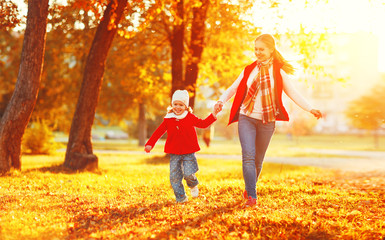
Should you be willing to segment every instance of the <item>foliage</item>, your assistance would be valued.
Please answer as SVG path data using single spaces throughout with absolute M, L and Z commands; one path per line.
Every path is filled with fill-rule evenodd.
M 35 155 L 40 154 L 52 154 L 56 152 L 60 145 L 54 141 L 54 136 L 52 131 L 48 125 L 43 121 L 38 121 L 36 122 L 32 122 L 28 128 L 27 128 L 23 137 L 22 144 L 22 152 L 27 154 L 31 154 Z
M 248 1 L 241 1 L 241 5 L 235 5 L 225 1 L 221 2 L 218 1 L 216 5 L 209 9 L 207 24 L 206 45 L 203 53 L 202 60 L 199 66 L 200 70 L 197 86 L 210 86 L 214 91 L 212 98 L 219 97 L 222 89 L 228 87 L 236 78 L 245 66 L 251 62 L 250 57 L 253 47 L 253 39 L 257 36 L 258 28 L 253 30 L 250 23 L 240 18 L 238 12 L 245 12 L 249 8 L 251 3 Z
M 55 126 L 58 130 L 68 132 L 79 92 L 84 67 L 93 36 L 106 4 L 102 1 L 69 0 L 65 5 L 55 2 L 50 5 L 49 11 L 45 57 L 40 90 L 36 106 L 31 117 L 32 120 L 44 119 L 51 126 Z M 111 94 L 102 93 L 99 110 L 99 114 L 117 122 L 127 117 L 129 108 L 133 108 L 138 100 L 143 99 L 142 95 L 136 94 L 149 86 L 135 80 L 140 76 L 155 86 L 153 80 L 163 76 L 162 72 L 158 73 L 158 77 L 154 76 L 153 70 L 147 72 L 148 66 L 153 69 L 157 66 L 161 69 L 165 66 L 156 65 L 159 58 L 147 55 L 157 49 L 149 48 L 142 57 L 153 61 L 147 65 L 138 62 L 136 50 L 141 51 L 140 48 L 147 46 L 133 47 L 138 43 L 142 43 L 143 37 L 139 38 L 135 41 L 128 42 L 127 38 L 133 37 L 137 34 L 128 34 L 121 30 L 133 25 L 134 15 L 141 11 L 146 16 L 157 13 L 144 11 L 145 7 L 142 1 L 132 1 L 133 10 L 127 9 L 127 18 L 119 25 L 121 37 L 112 46 L 115 52 L 108 60 L 105 75 L 107 79 L 105 86 L 109 84 L 109 89 L 115 88 Z M 0 59 L 1 72 L 0 77 L 0 111 L 4 108 L 12 92 L 17 76 L 22 43 L 23 33 L 14 33 L 11 28 L 6 31 L 2 29 L 0 36 L 0 50 L 5 57 Z M 124 64 L 126 60 L 137 65 L 128 70 L 135 69 L 135 74 L 127 74 L 127 69 Z M 116 81 L 131 82 L 123 88 L 118 84 L 111 85 L 111 76 Z M 160 84 L 156 84 L 156 92 L 159 92 Z M 121 103 L 126 103 L 123 110 Z M 152 91 L 149 96 L 156 95 Z M 157 0 L 155 5 L 160 5 Z M 132 92 L 126 90 L 136 90 Z
M 175 21 L 175 11 L 173 1 L 132 1 L 131 8 L 126 9 L 126 17 L 119 25 L 118 35 L 115 39 L 107 62 L 100 99 L 96 113 L 113 123 L 126 119 L 136 121 L 136 109 L 139 103 L 147 104 L 148 117 L 153 119 L 158 115 L 164 115 L 161 111 L 168 103 L 171 78 L 169 34 Z M 70 0 L 64 6 L 54 2 L 50 7 L 46 48 L 45 61 L 39 95 L 32 119 L 44 119 L 59 130 L 68 131 L 70 123 L 70 118 L 73 114 L 80 86 L 84 66 L 93 35 L 105 6 L 105 1 Z M 199 69 L 197 87 L 204 85 L 212 87 L 214 93 L 208 98 L 215 98 L 219 96 L 221 91 L 231 83 L 250 60 L 253 40 L 259 30 L 238 14 L 249 10 L 253 3 L 249 1 L 239 1 L 237 5 L 231 1 L 210 1 L 206 23 L 205 47 Z M 12 32 L 8 31 L 0 36 L 4 38 L 2 50 L 7 59 L 7 68 L 2 71 L 0 84 L 8 87 L 1 87 L 2 105 L 7 101 L 7 95 L 12 91 L 18 70 L 18 59 L 20 55 L 22 35 L 17 35 L 18 41 Z M 186 24 L 185 45 L 189 45 L 191 23 L 192 19 L 192 9 L 197 2 L 185 0 Z M 187 62 L 190 56 L 187 51 L 183 60 Z M 13 35 L 12 39 L 8 37 L 5 35 Z
M 317 122 L 315 118 L 307 112 L 302 112 L 292 117 L 291 121 L 287 128 L 287 133 L 292 135 L 295 136 L 303 136 L 312 134 L 313 130 L 316 125 Z
M 129 40 L 119 36 L 116 36 L 107 61 L 106 71 L 101 92 L 100 101 L 97 110 L 104 118 L 111 120 L 112 123 L 125 119 L 136 120 L 136 109 L 139 104 L 143 103 L 148 106 L 148 113 L 149 117 L 161 109 L 166 109 L 167 104 L 169 104 L 168 90 L 170 79 L 170 71 L 168 59 L 168 51 L 164 47 L 164 39 L 158 39 L 159 43 L 150 37 L 149 30 L 137 34 Z
M 38 98 L 31 119 L 36 122 L 39 119 L 43 119 L 51 126 L 56 126 L 57 130 L 68 131 L 72 114 L 76 103 L 75 101 L 79 92 L 80 84 L 84 62 L 89 48 L 93 31 L 91 28 L 95 26 L 97 19 L 88 16 L 94 16 L 94 14 L 89 13 L 79 8 L 81 1 L 68 1 L 66 6 L 54 3 L 50 6 L 49 11 L 44 64 Z M 0 99 L 3 104 L 7 103 L 7 96 L 12 94 L 18 72 L 23 36 L 23 32 L 17 33 L 10 30 L 1 32 L 1 49 L 6 57 L 2 59 L 0 63 L 6 67 L 1 69 L 0 83 L 3 97 Z M 80 24 L 84 24 L 84 29 L 79 28 Z
M 2 29 L 0 31 L 0 50 L 1 54 L 0 63 L 0 116 L 2 115 L 11 97 L 17 80 L 17 76 L 20 63 L 21 50 L 22 46 L 23 36 L 24 35 Z
M 243 183 L 239 160 L 207 159 L 199 159 L 200 169 L 197 175 L 200 181 L 200 196 L 193 200 L 187 190 L 190 201 L 184 204 L 175 204 L 168 177 L 168 164 L 152 164 L 151 156 L 142 155 L 101 155 L 100 165 L 103 170 L 98 173 L 89 173 L 67 174 L 60 166 L 54 165 L 60 162 L 63 156 L 25 156 L 23 160 L 26 170 L 11 173 L 0 181 L 0 203 L 1 227 L 0 238 L 7 239 L 166 239 L 332 239 L 382 239 L 385 234 L 384 209 L 385 184 L 383 174 L 340 173 L 322 169 L 272 164 L 265 164 L 258 186 L 258 208 L 244 208 L 242 199 Z
M 22 19 L 18 16 L 19 12 L 15 3 L 9 0 L 4 0 L 6 1 L 1 1 L 0 6 L 0 29 L 3 29 L 8 30 L 12 29 L 18 25 L 22 22 Z
M 352 101 L 350 105 L 346 111 L 346 115 L 351 122 L 352 126 L 362 129 L 371 130 L 376 130 L 380 128 L 385 126 L 385 104 L 382 97 L 385 90 L 385 85 L 382 83 L 375 87 L 368 93 Z

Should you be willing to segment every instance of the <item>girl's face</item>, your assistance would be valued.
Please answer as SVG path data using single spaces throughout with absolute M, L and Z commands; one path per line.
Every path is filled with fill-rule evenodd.
M 267 48 L 269 47 L 263 42 L 258 40 L 256 41 L 255 42 L 255 54 L 257 58 L 258 61 L 262 62 L 267 60 L 271 57 L 274 50 L 274 49 Z
M 173 112 L 177 115 L 180 115 L 184 113 L 187 109 L 186 105 L 181 101 L 180 101 L 177 100 L 172 103 L 172 108 Z

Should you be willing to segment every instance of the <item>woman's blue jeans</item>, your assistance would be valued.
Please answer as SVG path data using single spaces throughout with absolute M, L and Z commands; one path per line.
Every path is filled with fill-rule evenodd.
M 255 119 L 241 114 L 240 113 L 239 118 L 238 127 L 239 137 L 242 149 L 242 163 L 243 175 L 245 183 L 245 187 L 249 197 L 250 196 L 255 199 L 257 198 L 256 189 L 256 184 L 260 175 L 265 154 L 269 144 L 272 136 L 275 130 L 275 122 L 270 122 L 263 124 L 262 120 Z

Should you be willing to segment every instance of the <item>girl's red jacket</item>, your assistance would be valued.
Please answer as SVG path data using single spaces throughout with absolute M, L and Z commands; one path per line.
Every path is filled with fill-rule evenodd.
M 197 117 L 192 113 L 188 113 L 185 118 L 181 119 L 171 118 L 165 118 L 158 128 L 154 132 L 150 138 L 145 145 L 149 145 L 153 147 L 161 136 L 167 131 L 168 136 L 167 137 L 164 149 L 164 153 L 175 154 L 188 154 L 196 152 L 200 150 L 199 146 L 196 132 L 195 127 L 202 128 L 206 128 L 216 121 L 216 117 L 211 114 L 205 119 L 201 119 Z

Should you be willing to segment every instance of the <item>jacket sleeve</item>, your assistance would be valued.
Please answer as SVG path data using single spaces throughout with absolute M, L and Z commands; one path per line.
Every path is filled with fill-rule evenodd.
M 163 136 L 163 135 L 167 130 L 167 125 L 165 120 L 163 120 L 163 121 L 154 132 L 150 138 L 146 143 L 145 146 L 149 145 L 153 147 L 154 147 L 156 143 L 159 139 L 159 138 Z
M 306 111 L 310 111 L 313 108 L 307 101 L 296 89 L 292 84 L 290 80 L 291 80 L 289 76 L 281 69 L 281 74 L 283 82 L 283 89 L 286 95 L 300 107 L 304 110 Z
M 211 124 L 217 120 L 217 118 L 212 115 L 214 114 L 211 114 L 207 117 L 205 119 L 201 119 L 192 114 L 193 121 L 193 125 L 196 127 L 201 128 L 206 128 L 211 125 Z
M 219 101 L 223 102 L 224 105 L 229 99 L 234 96 L 241 81 L 244 75 L 244 70 L 243 70 L 236 80 L 233 83 L 222 95 L 219 99 Z

